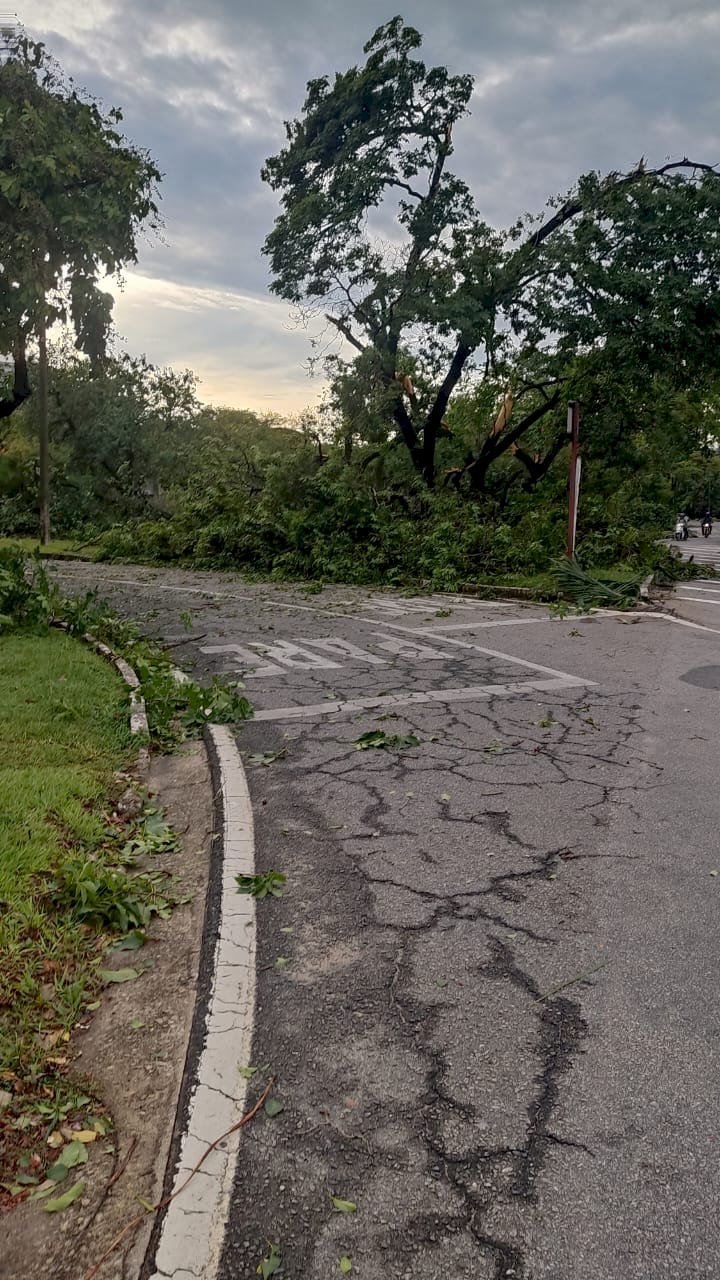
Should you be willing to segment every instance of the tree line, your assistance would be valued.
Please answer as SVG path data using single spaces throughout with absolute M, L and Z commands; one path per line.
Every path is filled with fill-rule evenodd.
M 596 564 L 638 559 L 677 509 L 719 505 L 720 175 L 700 156 L 608 174 L 588 173 L 541 211 L 502 230 L 489 226 L 467 181 L 452 169 L 456 134 L 469 108 L 473 78 L 423 63 L 419 33 L 396 17 L 374 32 L 361 65 L 310 82 L 300 117 L 286 125 L 286 144 L 263 167 L 262 177 L 280 196 L 280 212 L 265 244 L 275 294 L 307 313 L 319 345 L 327 389 L 322 405 L 286 426 L 251 413 L 203 407 L 192 372 L 156 369 L 144 358 L 117 354 L 110 343 L 111 301 L 101 279 L 136 259 L 139 228 L 158 226 L 157 166 L 120 135 L 120 112 L 106 113 L 74 88 L 43 48 L 18 35 L 0 67 L 0 352 L 12 357 L 14 375 L 0 404 L 6 446 L 0 456 L 0 534 L 33 530 L 48 538 L 51 514 L 57 531 L 101 535 L 108 554 L 191 559 L 272 573 L 386 582 L 416 576 L 451 586 L 480 573 L 536 572 L 562 549 L 566 475 L 565 402 L 581 401 L 584 467 L 579 553 Z M 48 353 L 47 327 L 64 320 L 72 337 Z M 391 222 L 394 234 L 385 243 L 376 228 Z

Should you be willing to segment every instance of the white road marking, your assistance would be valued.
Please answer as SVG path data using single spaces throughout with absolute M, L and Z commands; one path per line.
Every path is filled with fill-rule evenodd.
M 415 634 L 434 634 L 440 636 L 441 633 L 464 630 L 470 630 L 563 621 L 562 619 L 547 615 L 528 618 L 481 619 L 452 624 L 442 625 L 433 623 L 431 627 L 415 628 L 404 627 L 388 620 L 385 625 L 398 629 L 411 631 Z M 359 621 L 370 621 L 372 620 L 359 619 Z
M 256 653 L 235 643 L 228 644 L 200 646 L 200 652 L 211 655 L 215 654 L 230 655 L 237 659 L 238 669 L 242 671 L 249 676 L 255 677 L 287 674 L 286 668 L 270 663 L 262 663 L 262 658 Z
M 684 619 L 662 611 L 645 611 L 641 613 L 632 611 L 604 610 L 593 611 L 593 616 L 626 618 L 631 617 L 640 621 L 648 619 L 658 619 L 689 628 L 714 634 L 720 634 L 720 630 Z
M 255 712 L 254 720 L 263 721 L 314 718 L 341 713 L 350 713 L 367 710 L 435 703 L 467 702 L 537 692 L 559 691 L 570 688 L 593 687 L 593 681 L 568 676 L 550 680 L 533 680 L 404 693 L 377 696 L 344 701 L 265 709 Z
M 276 640 L 270 647 L 256 642 L 255 647 L 264 651 L 268 658 L 278 661 L 289 667 L 304 670 L 308 670 L 320 668 L 329 669 L 339 669 L 341 664 L 305 649 L 291 642 L 283 640 Z
M 690 590 L 718 594 L 720 593 L 720 581 L 713 583 L 703 580 L 693 580 L 692 583 L 680 584 L 677 589 L 679 591 L 686 591 Z
M 720 607 L 720 599 L 714 599 L 710 597 L 679 595 L 675 598 L 682 601 L 702 603 L 709 606 Z
M 435 612 L 448 608 L 469 611 L 487 603 L 492 607 L 514 607 L 509 602 L 482 602 L 471 600 L 467 598 L 461 600 L 457 597 L 406 597 L 394 598 L 374 595 L 367 599 L 367 607 L 378 609 L 397 615 L 417 612 L 422 613 Z
M 212 591 L 206 588 L 198 588 L 164 585 L 157 582 L 147 582 L 131 579 L 106 577 L 102 581 L 108 585 L 128 585 L 141 588 L 175 593 L 194 594 L 222 599 L 244 600 L 252 598 L 246 594 L 240 595 L 225 591 L 221 592 Z M 61 570 L 63 576 L 72 576 L 73 571 Z M 73 572 L 78 576 L 78 571 Z
M 300 637 L 295 640 L 301 644 L 310 645 L 328 652 L 351 658 L 368 665 L 387 665 L 387 660 L 372 654 L 348 641 L 338 637 L 323 639 Z
M 434 631 L 427 631 L 423 630 L 422 634 L 432 639 L 437 639 L 444 643 L 475 651 L 493 657 L 509 664 L 522 666 L 531 670 L 540 671 L 553 677 L 562 679 L 571 678 L 564 673 L 540 664 L 521 659 L 512 655 L 449 636 L 435 635 Z M 408 631 L 415 630 L 408 628 L 395 628 Z
M 445 661 L 451 656 L 445 652 L 414 640 L 408 640 L 382 632 L 375 632 L 374 636 L 378 637 L 376 647 L 395 656 L 411 659 L 424 659 Z
M 200 652 L 211 655 L 230 655 L 238 662 L 238 669 L 248 678 L 289 675 L 291 670 L 340 669 L 349 662 L 357 661 L 372 665 L 387 665 L 386 660 L 339 637 L 314 638 L 300 637 L 301 643 L 278 641 L 271 646 L 251 640 L 252 650 L 234 643 L 200 646 Z M 405 635 L 399 636 L 381 632 L 374 632 L 376 648 L 395 657 L 415 662 L 419 660 L 446 662 L 452 659 L 453 652 L 426 644 L 426 637 L 444 645 L 471 651 L 559 679 L 571 678 L 566 673 L 452 636 L 391 624 Z M 307 645 L 346 659 L 345 664 L 313 652 Z M 264 663 L 262 658 L 275 659 Z M 260 659 L 253 649 L 261 654 Z
M 237 894 L 236 874 L 254 874 L 255 866 L 252 808 L 240 756 L 231 731 L 225 726 L 212 725 L 209 730 L 217 753 L 221 779 L 224 828 L 222 855 L 222 889 L 219 931 L 214 958 L 213 985 L 207 1017 L 205 1042 L 200 1056 L 173 1188 L 175 1192 L 185 1183 L 199 1159 L 216 1140 L 241 1118 L 246 1104 L 248 1083 L 238 1071 L 250 1062 L 255 1002 L 255 909 L 253 896 Z M 235 1172 L 241 1131 L 231 1132 L 203 1163 L 202 1170 L 169 1205 L 162 1221 L 152 1280 L 165 1280 L 172 1275 L 189 1275 L 210 1280 L 217 1275 Z

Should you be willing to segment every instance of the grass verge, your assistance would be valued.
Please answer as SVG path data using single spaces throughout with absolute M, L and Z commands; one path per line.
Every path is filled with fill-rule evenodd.
M 46 1139 L 59 1126 L 83 1117 L 90 1124 L 93 1098 L 70 1077 L 68 1043 L 71 1031 L 102 985 L 99 971 L 109 939 L 106 921 L 80 918 L 77 894 L 58 903 L 58 885 L 67 885 L 80 858 L 100 876 L 117 855 L 120 834 L 105 812 L 118 768 L 129 761 L 131 750 L 126 689 L 115 671 L 76 640 L 57 631 L 36 634 L 15 631 L 0 635 L 0 675 L 3 691 L 0 713 L 0 957 L 0 1166 L 6 1195 L 12 1199 L 39 1184 L 46 1162 L 55 1159 Z
M 170 658 L 131 622 L 123 621 L 93 595 L 74 601 L 62 598 L 36 557 L 28 561 L 20 547 L 0 548 L 0 680 L 4 695 L 0 707 L 0 1208 L 50 1194 L 82 1157 L 82 1143 L 106 1133 L 110 1123 L 87 1080 L 73 1070 L 73 1030 L 90 1019 L 104 985 L 138 979 L 152 962 L 134 958 L 147 941 L 146 928 L 154 915 L 166 919 L 180 899 L 169 871 L 154 870 L 151 855 L 174 852 L 178 844 L 159 812 L 135 797 L 134 817 L 123 817 L 115 803 L 130 781 L 121 768 L 133 761 L 138 744 L 129 731 L 129 693 L 116 671 L 77 638 L 90 631 L 126 657 L 139 673 L 147 708 L 152 748 L 171 751 L 184 737 L 197 735 L 211 718 L 231 722 L 247 718 L 253 710 L 236 688 L 215 681 L 210 688 L 174 681 Z

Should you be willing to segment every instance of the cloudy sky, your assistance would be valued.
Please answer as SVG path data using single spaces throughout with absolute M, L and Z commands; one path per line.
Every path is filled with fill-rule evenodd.
M 259 181 L 261 161 L 282 147 L 282 120 L 299 114 L 306 80 L 358 62 L 371 31 L 398 11 L 425 35 L 424 58 L 476 76 L 472 113 L 456 137 L 455 168 L 470 180 L 487 221 L 503 227 L 521 213 L 541 209 L 547 196 L 568 187 L 582 170 L 626 168 L 644 154 L 651 164 L 682 155 L 720 163 L 720 9 L 714 0 L 407 0 L 141 0 L 16 0 L 18 16 L 32 36 L 44 40 L 69 73 L 108 106 L 123 108 L 127 136 L 150 150 L 163 173 L 164 238 L 143 242 L 139 264 L 127 276 L 114 316 L 129 348 L 159 363 L 195 369 L 204 400 L 289 414 L 314 401 L 320 387 L 307 376 L 308 334 L 297 329 L 285 305 L 269 297 L 267 268 L 259 249 L 276 213 L 276 196 Z

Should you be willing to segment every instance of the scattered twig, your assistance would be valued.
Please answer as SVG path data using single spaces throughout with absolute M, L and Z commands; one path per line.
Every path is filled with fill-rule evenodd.
M 607 966 L 608 961 L 604 961 L 592 968 L 564 982 L 536 998 L 532 1003 L 537 1004 L 542 1002 L 548 999 L 574 984 L 580 983 Z
M 116 1183 L 125 1171 L 128 1165 L 137 1144 L 138 1140 L 137 1136 L 133 1136 L 126 1155 L 122 1163 L 113 1174 L 108 1182 L 105 1191 L 106 1195 L 112 1186 Z
M 262 1108 L 270 1093 L 276 1079 L 272 1077 L 253 1107 L 241 1117 L 242 1118 L 216 1138 L 207 1148 L 180 1187 L 169 1196 L 152 1207 L 152 1212 L 156 1213 L 165 1208 L 183 1192 L 208 1157 L 218 1145 L 233 1133 L 248 1124 Z M 94 1280 L 105 1261 L 111 1256 L 127 1235 L 147 1217 L 147 1210 L 129 1222 L 113 1240 L 98 1261 L 84 1275 L 83 1280 Z
M 134 1137 L 130 1145 L 127 1156 L 123 1162 L 122 1167 L 119 1167 L 119 1148 L 116 1144 L 113 1156 L 113 1163 L 111 1176 L 106 1184 L 98 1202 L 88 1220 L 85 1224 L 84 1228 L 85 1232 L 95 1220 L 103 1206 L 110 1190 L 115 1181 L 119 1178 L 126 1168 L 138 1139 Z
M 194 643 L 207 637 L 208 633 L 200 633 L 192 635 L 188 634 L 181 639 L 173 642 L 163 642 L 163 647 L 169 650 L 184 645 L 182 644 Z

